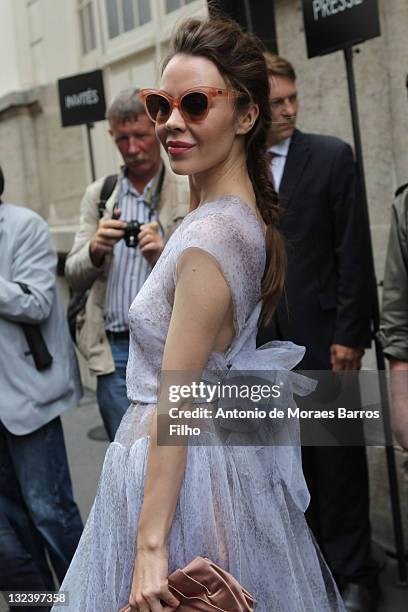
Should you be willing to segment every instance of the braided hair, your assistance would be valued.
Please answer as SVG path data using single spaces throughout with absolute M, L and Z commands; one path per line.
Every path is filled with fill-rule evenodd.
M 261 47 L 254 37 L 244 32 L 237 23 L 223 19 L 202 20 L 193 18 L 185 21 L 178 28 L 172 38 L 169 53 L 164 61 L 163 70 L 173 56 L 179 53 L 207 58 L 215 64 L 221 74 L 233 89 L 242 94 L 235 98 L 236 111 L 241 112 L 247 108 L 249 104 L 257 104 L 259 108 L 259 115 L 253 127 L 248 133 L 245 139 L 247 167 L 255 194 L 258 209 L 267 227 L 266 234 L 266 264 L 261 286 L 262 310 L 262 324 L 266 325 L 270 322 L 283 289 L 286 270 L 286 250 L 283 238 L 277 227 L 280 215 L 278 198 L 272 183 L 266 155 L 266 142 L 271 123 L 271 112 L 269 102 L 269 82 L 265 59 Z

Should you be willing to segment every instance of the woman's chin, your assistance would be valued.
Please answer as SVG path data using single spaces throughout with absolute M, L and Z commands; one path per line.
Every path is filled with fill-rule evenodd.
M 192 165 L 187 163 L 180 160 L 175 159 L 170 156 L 169 158 L 170 166 L 173 172 L 178 175 L 189 175 L 194 173 L 193 168 L 192 170 Z

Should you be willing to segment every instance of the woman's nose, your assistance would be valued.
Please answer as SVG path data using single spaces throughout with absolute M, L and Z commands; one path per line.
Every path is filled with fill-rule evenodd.
M 173 107 L 170 115 L 165 123 L 166 127 L 169 131 L 174 130 L 183 130 L 187 127 L 184 119 L 178 107 Z

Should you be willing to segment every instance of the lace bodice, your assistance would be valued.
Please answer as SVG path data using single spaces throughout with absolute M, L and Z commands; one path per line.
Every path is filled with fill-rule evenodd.
M 157 400 L 158 379 L 161 367 L 164 348 L 171 317 L 175 291 L 177 262 L 183 251 L 189 248 L 199 248 L 214 257 L 229 286 L 233 300 L 236 335 L 233 345 L 237 342 L 244 327 L 260 298 L 262 277 L 265 265 L 265 250 L 263 229 L 255 213 L 246 203 L 236 196 L 228 196 L 204 204 L 188 214 L 169 240 L 159 260 L 131 306 L 129 316 L 131 339 L 127 375 L 128 397 L 130 401 L 151 403 Z M 210 356 L 207 368 L 215 367 L 220 355 L 215 353 Z

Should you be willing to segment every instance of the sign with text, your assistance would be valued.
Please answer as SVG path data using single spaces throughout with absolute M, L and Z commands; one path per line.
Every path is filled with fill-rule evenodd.
M 303 13 L 309 58 L 329 53 L 361 42 L 380 35 L 378 0 L 302 0 Z
M 58 80 L 58 86 L 61 116 L 62 126 L 64 127 L 91 123 L 105 119 L 106 106 L 105 99 L 103 79 L 103 74 L 101 70 L 97 70 L 91 72 L 78 74 L 74 76 L 61 79 Z

